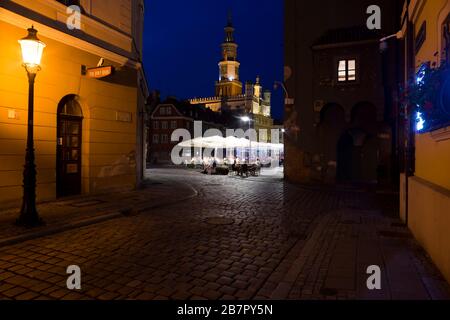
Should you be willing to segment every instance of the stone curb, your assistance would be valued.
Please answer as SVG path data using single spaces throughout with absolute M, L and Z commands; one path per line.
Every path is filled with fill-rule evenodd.
M 248 176 L 250 177 L 231 176 L 229 175 L 228 177 L 232 179 L 234 179 L 242 181 L 247 181 L 263 183 L 274 183 L 287 182 L 283 179 L 285 178 L 277 178 L 279 177 L 274 178 L 270 178 L 270 176 L 256 177 Z
M 193 192 L 193 193 L 187 196 L 175 200 L 165 201 L 155 204 L 142 206 L 136 205 L 136 207 L 127 207 L 114 211 L 106 211 L 98 216 L 73 222 L 69 222 L 62 225 L 39 231 L 32 233 L 24 234 L 2 239 L 0 239 L 0 247 L 4 247 L 35 239 L 60 233 L 67 231 L 92 225 L 114 219 L 116 218 L 125 217 L 131 213 L 136 215 L 148 210 L 168 206 L 191 199 L 198 196 L 198 191 L 193 187 L 186 184 Z

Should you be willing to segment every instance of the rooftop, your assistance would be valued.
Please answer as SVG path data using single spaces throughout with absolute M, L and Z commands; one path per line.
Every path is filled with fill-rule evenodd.
M 378 30 L 370 30 L 365 26 L 353 26 L 355 27 L 335 29 L 329 30 L 320 37 L 314 44 L 315 46 L 322 45 L 326 45 L 344 43 L 356 42 L 360 42 L 370 40 L 377 40 L 383 38 L 383 33 Z

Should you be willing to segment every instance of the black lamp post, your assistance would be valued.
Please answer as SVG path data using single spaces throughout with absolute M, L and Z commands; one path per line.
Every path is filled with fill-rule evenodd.
M 23 175 L 23 201 L 20 216 L 15 223 L 21 226 L 32 227 L 40 225 L 43 223 L 37 211 L 36 204 L 36 173 L 33 125 L 34 127 L 34 84 L 37 73 L 40 69 L 40 64 L 43 51 L 46 45 L 37 38 L 37 30 L 32 26 L 28 31 L 28 36 L 18 41 L 20 42 L 22 52 L 23 64 L 27 72 L 29 83 L 28 114 L 27 139 L 27 145 L 24 170 Z

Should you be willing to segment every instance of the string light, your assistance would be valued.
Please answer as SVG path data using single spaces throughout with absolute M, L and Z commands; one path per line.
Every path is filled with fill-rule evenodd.
M 423 119 L 422 114 L 421 112 L 417 112 L 416 115 L 416 130 L 419 131 L 423 130 L 425 126 L 425 120 Z
M 420 86 L 424 85 L 425 79 L 426 74 L 427 66 L 425 63 L 424 65 L 422 65 L 416 75 L 416 83 L 419 87 Z

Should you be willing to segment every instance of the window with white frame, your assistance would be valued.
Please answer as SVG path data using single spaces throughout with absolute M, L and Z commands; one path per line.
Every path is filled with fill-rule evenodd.
M 154 134 L 152 138 L 152 142 L 155 144 L 158 144 L 159 142 L 159 136 L 158 134 Z
M 171 129 L 176 129 L 177 127 L 177 122 L 178 121 L 174 120 L 172 121 L 171 122 Z
M 157 129 L 155 130 L 159 129 L 159 122 L 157 121 L 153 121 L 153 129 Z
M 161 143 L 165 144 L 163 143 L 168 143 L 168 136 L 167 134 L 163 134 L 161 137 Z
M 354 59 L 351 59 L 347 60 L 339 60 L 338 67 L 338 82 L 349 82 L 356 81 L 357 74 L 356 65 L 356 60 Z
M 164 129 L 168 129 L 168 122 L 166 121 L 162 121 L 161 124 L 161 128 Z
M 172 115 L 172 108 L 171 107 L 167 107 L 166 110 L 166 114 L 168 115 Z
M 166 115 L 166 108 L 164 107 L 160 107 L 160 112 L 159 110 L 160 115 Z

